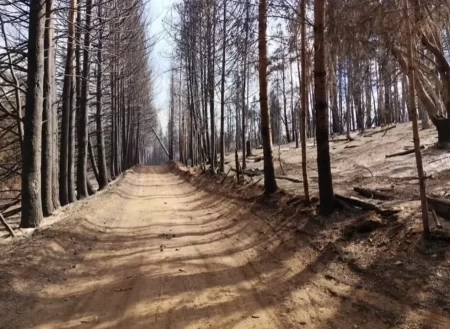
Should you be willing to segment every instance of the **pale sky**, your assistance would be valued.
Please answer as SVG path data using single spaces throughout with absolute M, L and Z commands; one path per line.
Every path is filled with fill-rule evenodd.
M 158 39 L 152 54 L 151 63 L 154 73 L 154 79 L 155 107 L 160 110 L 159 114 L 161 123 L 163 126 L 163 130 L 166 130 L 168 119 L 168 113 L 170 74 L 170 60 L 169 56 L 172 49 L 168 35 L 164 32 L 163 21 L 169 12 L 171 7 L 176 0 L 150 0 L 150 4 L 148 5 L 149 15 L 153 22 L 151 26 L 149 26 L 149 35 L 154 36 L 156 35 Z

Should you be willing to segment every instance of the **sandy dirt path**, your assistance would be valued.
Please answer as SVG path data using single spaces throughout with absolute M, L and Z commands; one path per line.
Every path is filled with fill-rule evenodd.
M 17 277 L 11 277 L 10 285 L 30 298 L 29 303 L 15 310 L 14 320 L 9 317 L 0 318 L 0 328 L 233 328 L 285 328 L 270 307 L 259 297 L 255 287 L 260 278 L 248 264 L 246 248 L 234 238 L 228 238 L 223 234 L 232 234 L 234 230 L 231 226 L 223 228 L 220 218 L 232 206 L 231 201 L 214 199 L 162 168 L 142 168 L 126 175 L 125 179 L 110 191 L 86 203 L 76 214 L 76 223 L 64 222 L 49 230 L 41 232 L 47 239 L 35 242 L 36 259 L 26 256 Z
M 149 168 L 141 167 L 126 173 L 124 178 L 105 193 L 75 204 L 68 212 L 65 219 L 53 225 L 36 231 L 31 238 L 21 240 L 0 250 L 0 329 L 105 328 L 205 329 L 209 328 L 266 329 L 289 328 L 335 329 L 364 328 L 373 329 L 396 328 L 450 328 L 450 315 L 441 309 L 423 307 L 411 297 L 420 296 L 420 282 L 401 281 L 402 292 L 408 286 L 408 295 L 383 292 L 381 284 L 370 273 L 350 271 L 333 246 L 314 247 L 304 238 L 291 233 L 284 237 L 279 227 L 290 224 L 290 220 L 275 221 L 272 210 L 255 203 L 246 203 L 218 193 L 211 193 L 190 184 L 164 167 Z

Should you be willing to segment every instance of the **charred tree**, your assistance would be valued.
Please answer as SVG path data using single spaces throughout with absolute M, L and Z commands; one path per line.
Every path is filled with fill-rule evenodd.
M 264 162 L 264 188 L 266 194 L 272 194 L 278 190 L 278 188 L 275 177 L 275 173 L 273 161 L 271 127 L 270 113 L 268 105 L 267 78 L 267 42 L 266 38 L 267 22 L 267 0 L 259 0 L 259 12 L 258 17 L 259 27 L 258 31 L 259 65 L 260 106 L 261 108 L 261 133 L 263 146 Z
M 41 191 L 42 120 L 44 67 L 44 43 L 46 12 L 46 0 L 30 0 L 30 9 L 28 37 L 28 47 L 27 86 L 24 125 L 24 136 L 22 160 L 22 207 L 21 222 L 20 226 L 24 228 L 36 227 L 40 225 L 43 217 Z
M 325 43 L 325 0 L 316 0 L 314 10 L 314 69 L 315 91 L 316 130 L 317 150 L 317 158 L 319 179 L 320 211 L 323 215 L 328 215 L 332 213 L 334 209 L 334 196 L 331 169 L 329 146 L 329 132 L 326 89 Z

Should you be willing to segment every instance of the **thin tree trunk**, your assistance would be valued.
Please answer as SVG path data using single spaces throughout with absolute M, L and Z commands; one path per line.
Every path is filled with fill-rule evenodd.
M 88 197 L 89 195 L 87 187 L 87 156 L 88 138 L 87 134 L 88 116 L 88 99 L 89 87 L 90 65 L 90 51 L 91 27 L 92 5 L 92 0 L 86 0 L 86 12 L 85 31 L 83 55 L 83 69 L 81 87 L 81 99 L 79 111 L 77 128 L 78 144 L 77 178 L 77 191 L 78 199 L 82 199 Z
M 245 31 L 244 52 L 244 58 L 243 77 L 242 100 L 242 168 L 246 170 L 246 122 L 247 118 L 246 117 L 246 113 L 248 106 L 246 103 L 246 87 L 248 90 L 247 83 L 248 57 L 249 30 L 250 14 L 250 5 L 249 0 L 246 0 L 246 16 L 244 24 Z
M 226 52 L 227 24 L 226 26 L 227 18 L 227 0 L 224 0 L 224 4 L 223 27 L 223 34 L 222 55 L 221 90 L 221 105 L 220 128 L 220 164 L 219 169 L 222 174 L 226 170 L 224 169 L 225 161 L 225 140 L 224 136 L 225 132 L 225 95 L 226 63 Z
M 267 66 L 267 43 L 266 39 L 267 21 L 267 0 L 260 0 L 259 5 L 259 38 L 258 42 L 259 52 L 259 74 L 260 96 L 261 118 L 261 132 L 263 145 L 264 165 L 264 186 L 266 194 L 272 194 L 278 190 L 273 162 L 272 146 L 271 125 L 270 114 L 268 105 Z
M 102 89 L 103 67 L 103 25 L 102 0 L 97 3 L 98 9 L 99 31 L 97 55 L 97 82 L 96 105 L 96 132 L 97 146 L 98 168 L 98 178 L 99 190 L 103 189 L 108 185 L 107 168 L 105 149 L 105 145 L 103 127 L 103 96 Z
M 89 161 L 90 159 L 92 169 L 94 173 L 95 179 L 96 177 L 97 182 L 99 182 L 99 173 L 96 162 L 94 153 L 94 149 L 92 145 L 91 139 L 89 136 L 89 132 L 88 134 L 88 149 Z M 87 180 L 89 180 L 88 177 Z
M 80 89 L 80 79 L 78 75 L 75 81 L 72 76 L 70 83 L 72 84 L 70 96 L 69 115 L 69 128 L 68 151 L 68 175 L 67 180 L 68 198 L 70 204 L 76 201 L 75 180 L 76 171 L 75 164 L 75 148 L 76 122 L 77 110 L 79 107 L 79 101 L 78 92 Z M 79 63 L 79 55 L 77 55 L 77 60 Z M 77 94 L 75 93 L 77 90 Z
M 214 75 L 214 56 L 213 52 L 214 42 L 214 35 L 215 29 L 213 29 L 214 22 L 215 16 L 215 0 L 214 2 L 214 7 L 212 17 L 209 17 L 210 22 L 209 31 L 208 56 L 208 86 L 209 96 L 210 118 L 210 143 L 211 151 L 210 149 L 211 169 L 213 171 L 215 171 L 216 161 L 215 134 L 215 125 L 214 121 L 215 117 L 214 94 L 214 86 L 215 82 Z
M 54 212 L 53 195 L 52 191 L 53 181 L 53 122 L 54 105 L 53 98 L 53 89 L 55 86 L 53 79 L 54 52 L 53 39 L 53 0 L 46 0 L 46 18 L 45 25 L 44 48 L 44 78 L 43 111 L 42 138 L 42 156 L 41 171 L 42 179 L 41 183 L 42 195 L 42 209 L 44 217 L 50 216 Z
M 73 57 L 74 53 L 75 31 L 76 10 L 77 4 L 77 0 L 71 0 L 69 9 L 68 22 L 68 28 L 67 51 L 64 77 L 62 97 L 62 112 L 61 135 L 59 167 L 59 198 L 62 206 L 66 205 L 70 202 L 69 197 L 69 149 L 70 145 L 69 140 L 71 126 L 70 125 L 70 120 L 72 108 L 73 92 Z
M 306 137 L 306 112 L 308 111 L 307 78 L 307 67 L 306 36 L 306 0 L 302 0 L 301 9 L 302 22 L 301 23 L 301 56 L 302 78 L 300 82 L 301 84 L 301 104 L 300 133 L 302 156 L 302 171 L 304 191 L 306 203 L 309 204 L 310 202 L 309 187 L 307 169 L 307 160 Z
M 429 222 L 428 206 L 426 194 L 426 189 L 420 144 L 419 131 L 417 117 L 416 89 L 415 80 L 415 62 L 413 57 L 414 49 L 413 32 L 412 34 L 409 13 L 409 5 L 408 0 L 404 0 L 404 8 L 406 23 L 408 38 L 408 62 L 409 68 L 408 72 L 409 88 L 410 116 L 412 120 L 412 126 L 416 160 L 418 174 L 421 203 L 424 237 L 429 239 L 430 235 Z

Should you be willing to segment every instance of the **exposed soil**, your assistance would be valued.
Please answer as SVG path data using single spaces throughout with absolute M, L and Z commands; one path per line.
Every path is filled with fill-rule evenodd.
M 418 229 L 408 228 L 402 218 L 383 219 L 380 227 L 365 234 L 347 230 L 351 225 L 376 215 L 370 213 L 340 212 L 326 220 L 316 215 L 315 210 L 302 207 L 301 201 L 281 193 L 269 200 L 260 198 L 261 188 L 257 185 L 239 186 L 230 177 L 223 183 L 204 174 L 177 170 L 175 174 L 166 167 L 139 167 L 127 173 L 123 179 L 106 192 L 75 205 L 66 212 L 63 220 L 33 232 L 31 237 L 18 239 L 0 249 L 0 328 L 298 328 L 409 328 L 450 328 L 450 260 L 447 242 L 423 243 Z

